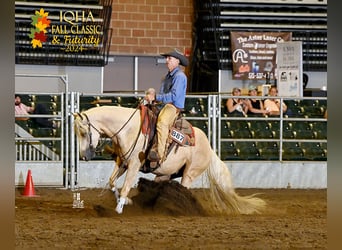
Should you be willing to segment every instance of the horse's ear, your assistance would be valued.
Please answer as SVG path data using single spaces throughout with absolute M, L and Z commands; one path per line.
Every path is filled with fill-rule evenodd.
M 75 118 L 80 117 L 81 120 L 83 120 L 83 119 L 82 115 L 78 112 L 77 113 L 73 113 L 74 119 L 77 119 Z

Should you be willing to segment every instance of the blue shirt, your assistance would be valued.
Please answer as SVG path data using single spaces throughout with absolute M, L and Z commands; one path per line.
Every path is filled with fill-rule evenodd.
M 173 70 L 173 71 L 168 73 L 162 83 L 159 94 L 156 95 L 156 100 L 165 103 L 171 103 L 178 108 L 183 109 L 185 104 L 185 99 L 187 84 L 187 78 L 183 71 L 178 67 Z

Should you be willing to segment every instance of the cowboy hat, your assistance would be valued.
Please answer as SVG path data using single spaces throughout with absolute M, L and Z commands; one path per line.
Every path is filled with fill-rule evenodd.
M 170 52 L 161 54 L 161 55 L 165 57 L 170 56 L 171 56 L 175 58 L 179 59 L 180 63 L 180 65 L 187 66 L 188 64 L 188 60 L 181 52 L 176 49 L 175 49 L 171 51 Z

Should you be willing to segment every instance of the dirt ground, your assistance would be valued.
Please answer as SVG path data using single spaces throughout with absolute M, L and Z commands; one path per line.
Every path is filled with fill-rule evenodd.
M 165 186 L 132 189 L 130 194 L 135 204 L 125 206 L 123 214 L 119 215 L 115 212 L 116 201 L 112 192 L 105 189 L 82 189 L 78 191 L 84 203 L 84 208 L 73 208 L 73 194 L 71 190 L 51 188 L 35 188 L 37 197 L 22 196 L 22 189 L 17 187 L 15 201 L 15 249 L 193 249 L 327 249 L 327 190 L 269 189 L 236 189 L 237 193 L 242 196 L 257 193 L 262 193 L 258 196 L 267 202 L 267 207 L 262 214 L 248 215 L 208 216 L 203 205 L 204 189 L 196 189 L 184 190 L 182 186 L 174 183 L 170 183 Z

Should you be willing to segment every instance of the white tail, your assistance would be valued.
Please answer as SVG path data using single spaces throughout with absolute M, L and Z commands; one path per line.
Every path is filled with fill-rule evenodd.
M 207 171 L 208 181 L 209 179 L 210 201 L 210 211 L 214 214 L 247 214 L 260 213 L 261 211 L 266 205 L 265 201 L 259 198 L 255 197 L 256 194 L 251 195 L 242 197 L 236 193 L 232 183 L 230 171 L 223 161 L 221 161 L 214 151 L 212 151 L 210 165 Z

